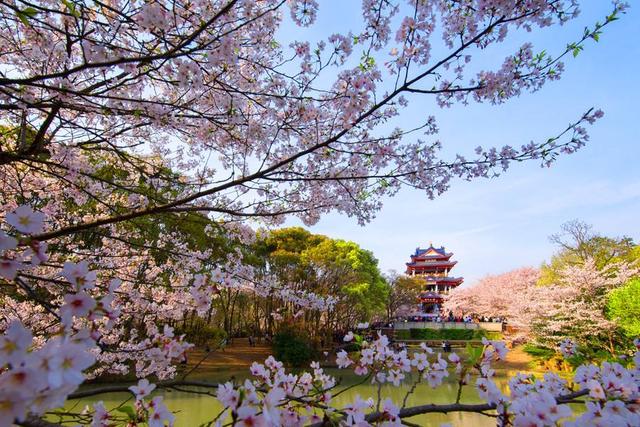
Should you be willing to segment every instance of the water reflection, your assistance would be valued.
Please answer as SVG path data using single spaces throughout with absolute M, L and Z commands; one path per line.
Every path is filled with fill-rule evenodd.
M 161 390 L 153 395 L 162 395 L 168 408 L 176 414 L 176 426 L 196 426 L 212 420 L 222 408 L 215 398 L 204 395 L 172 390 Z M 410 418 L 409 421 L 424 426 L 438 426 L 444 423 L 448 423 L 455 427 L 470 426 L 486 427 L 495 426 L 495 419 L 474 413 L 455 413 L 451 414 L 427 414 Z M 441 386 L 435 389 L 430 388 L 427 384 L 419 384 L 407 399 L 407 406 L 430 404 L 445 404 L 454 402 L 457 394 L 457 384 L 451 379 Z M 111 409 L 130 399 L 128 393 L 111 393 L 70 402 L 65 408 L 80 411 L 86 406 L 102 400 L 107 408 Z M 335 397 L 334 405 L 340 408 L 353 401 L 358 393 L 362 398 L 375 397 L 377 393 L 377 386 L 367 383 L 358 385 Z M 411 387 L 410 378 L 400 388 L 385 384 L 380 391 L 383 400 L 388 397 L 400 405 Z M 199 374 L 192 379 L 212 381 L 226 381 L 233 375 L 238 381 L 248 377 L 247 370 Z M 344 388 L 358 383 L 363 379 L 345 371 L 328 369 L 327 372 L 341 379 L 340 387 Z M 481 403 L 472 384 L 462 388 L 461 403 Z M 510 372 L 499 371 L 496 375 L 497 380 L 505 392 L 507 379 Z

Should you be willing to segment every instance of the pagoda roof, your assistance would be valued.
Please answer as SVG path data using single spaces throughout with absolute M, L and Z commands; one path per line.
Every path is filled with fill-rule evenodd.
M 407 266 L 416 267 L 453 267 L 456 263 L 457 265 L 457 261 L 432 261 L 424 262 L 418 261 L 414 261 L 412 262 L 406 263 Z
M 451 253 L 450 253 L 446 255 L 411 255 L 411 259 L 414 260 L 449 260 L 453 254 Z
M 411 257 L 419 257 L 424 258 L 428 257 L 430 258 L 447 257 L 451 257 L 454 253 L 447 253 L 443 245 L 438 249 L 431 244 L 428 248 L 424 249 L 417 247 L 414 254 L 411 255 Z
M 426 281 L 431 282 L 437 282 L 456 283 L 460 283 L 464 282 L 462 277 L 451 277 L 431 276 L 423 276 Z
M 418 297 L 421 300 L 443 300 L 444 298 L 439 294 L 435 292 L 429 291 L 424 291 L 426 292 L 421 292 Z

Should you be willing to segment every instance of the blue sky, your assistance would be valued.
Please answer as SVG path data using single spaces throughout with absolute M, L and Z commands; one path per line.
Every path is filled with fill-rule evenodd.
M 566 221 L 577 218 L 592 224 L 597 231 L 610 236 L 627 235 L 640 242 L 640 167 L 640 112 L 639 103 L 640 33 L 640 7 L 635 7 L 605 30 L 599 43 L 590 43 L 577 58 L 565 61 L 566 71 L 561 80 L 549 83 L 538 93 L 525 94 L 502 105 L 475 104 L 441 110 L 430 100 L 415 100 L 397 124 L 409 127 L 425 114 L 434 114 L 438 120 L 445 158 L 455 152 L 471 155 L 474 147 L 510 144 L 518 146 L 531 140 L 543 140 L 556 133 L 592 106 L 603 109 L 606 116 L 590 129 L 591 142 L 576 154 L 562 157 L 551 169 L 544 169 L 534 162 L 516 165 L 500 178 L 470 182 L 456 181 L 448 192 L 433 201 L 417 190 L 405 189 L 398 196 L 388 199 L 374 221 L 364 227 L 358 226 L 355 220 L 336 214 L 328 215 L 310 229 L 314 232 L 354 241 L 375 254 L 383 271 L 394 269 L 401 271 L 410 254 L 418 246 L 445 245 L 459 262 L 454 274 L 464 276 L 468 284 L 487 274 L 497 273 L 525 265 L 537 266 L 556 250 L 547 238 Z M 580 18 L 565 27 L 534 31 L 530 34 L 518 34 L 500 51 L 488 52 L 481 65 L 498 68 L 505 56 L 526 40 L 532 40 L 537 51 L 544 49 L 554 53 L 580 36 L 583 27 L 601 19 L 611 9 L 608 1 L 587 1 Z M 318 22 L 307 34 L 296 32 L 298 36 L 315 37 L 348 27 L 349 21 L 358 19 L 358 2 L 344 2 L 340 16 L 336 16 L 330 1 L 321 3 Z M 299 225 L 291 220 L 286 225 Z

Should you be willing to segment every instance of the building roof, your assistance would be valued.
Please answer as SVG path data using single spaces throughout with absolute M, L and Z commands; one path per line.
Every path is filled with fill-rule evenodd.
M 426 292 L 421 292 L 418 297 L 421 300 L 427 300 L 425 299 L 434 300 L 443 300 L 443 298 L 440 294 L 430 291 L 424 291 Z
M 411 257 L 431 257 L 435 258 L 440 257 L 449 257 L 453 255 L 453 253 L 447 253 L 443 245 L 438 249 L 431 244 L 428 248 L 424 249 L 417 247 L 414 254 L 411 255 Z
M 458 283 L 458 284 L 463 282 L 463 278 L 461 277 L 452 277 L 430 276 L 423 276 L 426 282 L 454 283 Z
M 426 261 L 428 262 L 420 261 L 414 261 L 412 262 L 406 263 L 407 266 L 414 267 L 439 267 L 448 268 L 453 267 L 456 263 L 457 265 L 457 261 Z

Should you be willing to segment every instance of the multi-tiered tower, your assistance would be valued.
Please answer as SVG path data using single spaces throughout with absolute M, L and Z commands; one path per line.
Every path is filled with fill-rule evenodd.
M 452 269 L 457 263 L 457 261 L 451 261 L 452 253 L 447 253 L 444 247 L 436 248 L 432 244 L 426 249 L 416 248 L 415 253 L 411 257 L 411 262 L 407 263 L 406 275 L 424 278 L 425 282 L 423 291 L 419 294 L 420 308 L 422 313 L 435 316 L 439 315 L 444 295 L 448 294 L 448 292 L 460 285 L 463 281 L 463 277 L 450 277 L 449 274 Z

